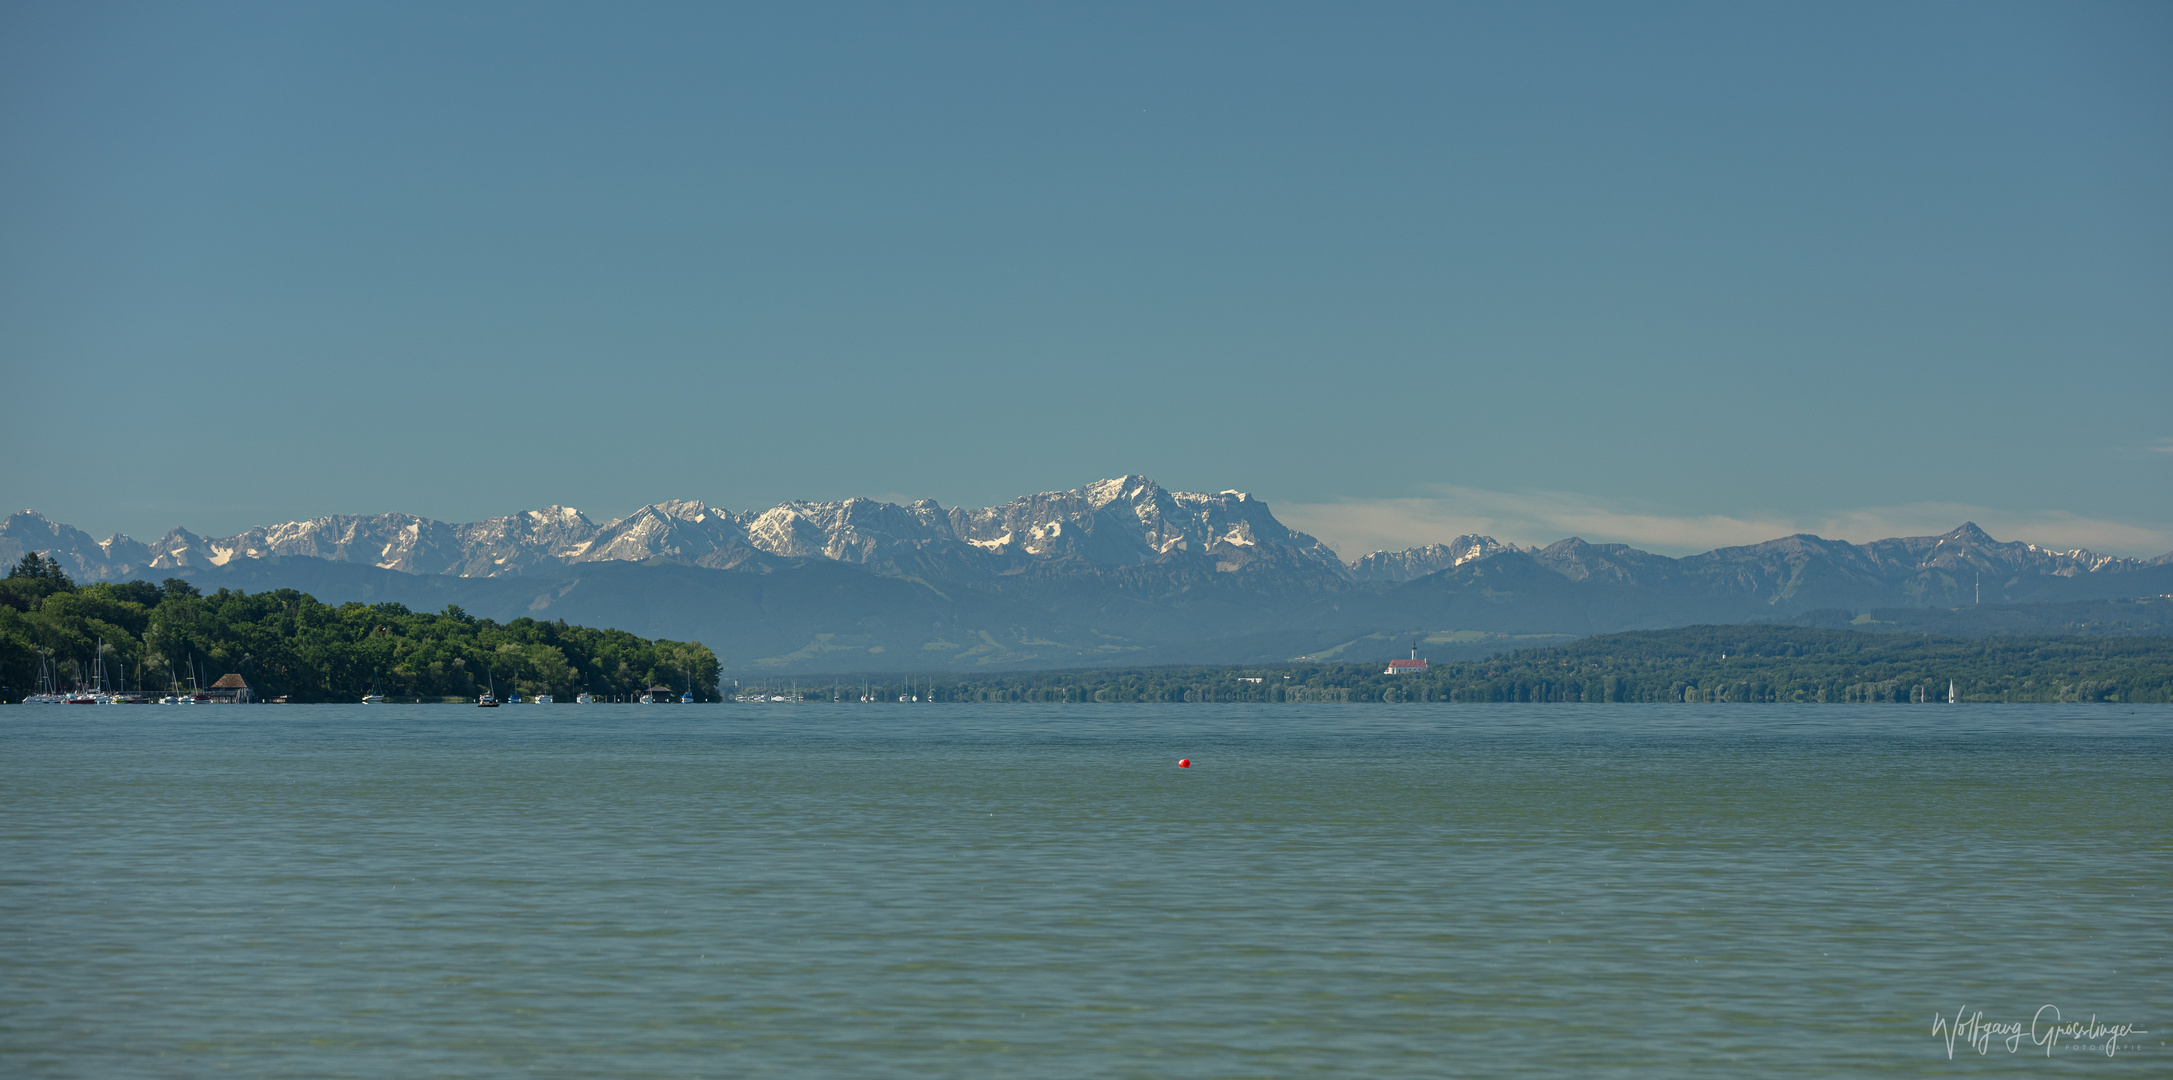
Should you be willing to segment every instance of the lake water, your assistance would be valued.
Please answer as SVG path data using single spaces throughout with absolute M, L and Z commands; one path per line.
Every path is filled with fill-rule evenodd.
M 979 706 L 978 705 L 0 708 L 0 1074 L 13 1077 L 882 1076 L 907 1077 L 2173 1075 L 2173 708 L 2116 706 Z M 2026 1025 L 2043 1008 L 2139 1027 L 2110 1056 L 2096 1043 L 1947 1045 L 1934 1016 Z

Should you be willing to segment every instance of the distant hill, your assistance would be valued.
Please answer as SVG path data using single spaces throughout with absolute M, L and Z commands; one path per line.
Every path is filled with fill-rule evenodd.
M 205 589 L 299 589 L 329 601 L 396 601 L 421 611 L 452 604 L 493 619 L 533 616 L 709 644 L 731 671 L 915 671 L 1200 662 L 1247 663 L 1310 655 L 1379 658 L 1404 654 L 1416 641 L 1433 656 L 1473 656 L 1543 640 L 1703 623 L 1785 622 L 1962 634 L 2047 630 L 2082 633 L 2164 632 L 2158 608 L 2044 609 L 2173 594 L 2173 555 L 2144 561 L 1998 541 L 1969 523 L 1941 536 L 1888 539 L 1860 545 L 1802 535 L 1679 558 L 1572 538 L 1530 549 L 1480 536 L 1349 560 L 1277 521 L 1267 505 L 1243 492 L 1173 493 L 1143 477 L 1128 476 L 979 509 L 878 501 L 798 502 L 738 513 L 694 501 L 662 502 L 604 524 L 561 506 L 460 525 L 400 514 L 324 517 L 207 539 L 177 528 L 149 545 L 121 535 L 100 540 L 26 510 L 0 524 L 0 561 L 43 551 L 80 581 L 183 578 Z
M 1560 646 L 1519 650 L 1490 658 L 1433 665 L 1421 674 L 1386 674 L 1381 665 L 1297 663 L 1245 666 L 1137 668 L 959 676 L 932 681 L 937 700 L 1049 702 L 1436 702 L 1446 707 L 1471 702 L 1773 703 L 1942 704 L 1951 691 L 1958 702 L 2086 702 L 2165 703 L 2173 700 L 2173 637 L 2088 637 L 2054 636 L 1964 638 L 1770 626 L 1703 626 L 1596 636 Z M 817 685 L 807 693 L 819 699 L 827 690 Z
M 1861 613 L 1836 609 L 1807 612 L 1787 620 L 1787 624 L 1877 632 L 1924 633 L 1957 636 L 2027 636 L 2031 635 L 2136 636 L 2173 634 L 2173 597 L 2158 596 L 2129 599 L 2106 599 L 2026 604 L 1993 604 L 1946 608 L 1879 608 Z

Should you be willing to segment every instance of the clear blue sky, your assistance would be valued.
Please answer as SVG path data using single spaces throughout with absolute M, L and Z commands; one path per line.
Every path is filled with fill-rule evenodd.
M 1133 471 L 1184 489 L 1249 489 L 1346 545 L 1481 524 L 1526 541 L 1582 530 L 1682 551 L 1793 523 L 1843 534 L 1980 516 L 1999 534 L 2148 554 L 2173 546 L 2173 15 L 2169 4 L 1021 5 L 47 4 L 0 8 L 0 357 L 7 389 L 0 498 L 97 532 L 226 531 L 324 513 L 398 510 L 462 521 L 557 502 L 607 516 L 676 496 L 742 509 L 796 497 L 923 496 L 972 505 Z

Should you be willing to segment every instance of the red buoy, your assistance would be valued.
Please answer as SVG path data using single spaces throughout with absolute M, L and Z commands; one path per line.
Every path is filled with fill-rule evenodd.
M 1191 768 L 1191 763 L 1188 757 L 1187 759 L 1182 759 L 1177 763 L 1179 768 Z

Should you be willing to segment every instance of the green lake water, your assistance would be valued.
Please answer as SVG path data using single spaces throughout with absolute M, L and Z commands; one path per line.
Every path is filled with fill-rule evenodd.
M 12 1077 L 817 1076 L 933 1077 L 2173 1075 L 2173 708 L 2159 706 L 885 705 L 0 708 L 0 1075 Z M 2103 1041 L 1948 1043 L 1934 1017 L 2028 1026 L 2044 1009 L 2138 1028 L 2108 1056 Z

